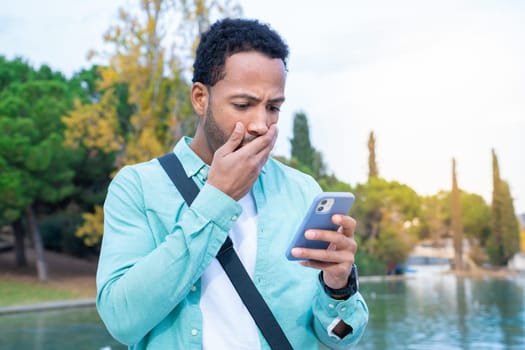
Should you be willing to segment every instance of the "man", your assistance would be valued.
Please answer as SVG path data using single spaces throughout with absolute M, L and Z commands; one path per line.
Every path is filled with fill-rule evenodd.
M 269 158 L 277 136 L 277 123 L 284 96 L 288 48 L 276 32 L 256 21 L 225 19 L 214 24 L 202 37 L 196 54 L 191 100 L 199 120 L 194 139 L 186 137 L 178 142 L 173 151 L 180 160 L 187 175 L 199 185 L 200 191 L 189 207 L 157 160 L 126 167 L 119 172 L 110 186 L 105 204 L 105 226 L 97 279 L 98 294 L 97 305 L 100 314 L 112 336 L 135 349 L 269 349 L 268 345 L 215 257 L 226 237 L 230 236 L 244 266 L 279 323 L 294 349 L 318 349 L 318 341 L 333 349 L 344 349 L 356 343 L 362 335 L 368 321 L 368 310 L 360 292 L 338 293 L 348 287 L 357 246 L 353 238 L 356 221 L 347 216 L 335 215 L 332 221 L 341 227 L 338 231 L 307 230 L 307 238 L 324 240 L 332 243 L 327 250 L 294 249 L 293 255 L 306 260 L 301 263 L 288 261 L 285 257 L 286 247 L 313 198 L 322 190 L 312 178 Z

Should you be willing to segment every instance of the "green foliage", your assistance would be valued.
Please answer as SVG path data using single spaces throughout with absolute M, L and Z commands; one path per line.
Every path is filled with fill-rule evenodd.
M 480 195 L 471 193 L 461 192 L 461 205 L 463 228 L 466 238 L 477 239 L 483 247 L 489 235 L 491 231 L 490 225 L 491 219 L 490 207 Z
M 401 184 L 395 181 L 387 181 L 381 178 L 372 178 L 366 183 L 357 185 L 355 189 L 355 196 L 359 199 L 351 212 L 357 216 L 365 219 L 362 223 L 363 227 L 360 231 L 364 234 L 371 235 L 370 228 L 375 224 L 380 223 L 383 218 L 384 214 L 388 214 L 391 219 L 400 222 L 414 219 L 420 216 L 421 200 L 415 191 L 406 185 Z
M 326 175 L 326 171 L 324 162 L 321 153 L 314 148 L 311 143 L 309 133 L 309 129 L 307 117 L 303 112 L 295 113 L 293 127 L 293 138 L 290 140 L 291 144 L 291 159 L 297 162 L 297 166 L 291 165 L 302 171 L 312 175 L 317 179 Z
M 87 153 L 85 149 L 75 151 L 63 147 L 63 134 L 65 127 L 60 118 L 72 108 L 74 99 L 89 101 L 98 97 L 92 90 L 97 78 L 95 69 L 80 72 L 67 81 L 60 72 L 55 72 L 45 65 L 36 70 L 20 59 L 9 61 L 0 56 L 0 198 L 0 223 L 9 224 L 22 217 L 25 207 L 33 206 L 37 211 L 37 217 L 48 214 L 60 216 L 69 204 L 75 202 L 83 208 L 102 203 L 109 180 L 109 174 L 113 169 L 114 155 Z M 81 240 L 74 236 L 71 225 L 78 224 L 80 213 L 70 217 L 67 225 L 65 220 L 54 220 L 60 223 L 54 226 L 48 217 L 41 222 L 46 246 L 81 255 L 83 247 L 78 246 Z M 54 228 L 60 230 L 60 234 L 53 234 Z M 76 217 L 76 223 L 69 222 Z
M 41 66 L 38 70 L 33 69 L 25 60 L 19 57 L 12 60 L 7 60 L 4 56 L 0 56 L 0 91 L 2 91 L 14 83 L 25 83 L 29 81 L 42 80 L 57 80 L 64 81 L 65 79 L 62 73 L 53 71 L 46 65 Z
M 374 256 L 375 256 L 379 259 L 396 265 L 401 264 L 407 259 L 413 244 L 411 240 L 407 239 L 408 236 L 402 234 L 394 227 L 390 227 L 381 230 L 379 237 L 376 240 L 367 242 L 368 244 L 364 246 L 375 252 Z M 373 249 L 369 248 L 373 247 Z
M 450 212 L 448 204 L 450 196 L 449 192 L 441 191 L 436 194 L 431 196 L 424 196 L 421 198 L 422 202 L 421 207 L 421 213 L 420 217 L 421 221 L 421 228 L 419 236 L 419 239 L 429 239 L 436 244 L 440 241 L 440 239 L 448 234 L 450 222 Z
M 493 198 L 493 215 L 500 217 L 499 226 L 493 226 L 493 230 L 498 233 L 490 236 L 487 243 L 488 247 L 488 252 L 491 263 L 498 265 L 505 265 L 514 254 L 520 251 L 520 230 L 518 220 L 514 214 L 514 207 L 507 181 L 500 180 L 498 184 L 499 189 L 496 190 L 495 198 Z
M 55 202 L 72 193 L 73 187 L 70 182 L 73 173 L 64 162 L 68 157 L 67 152 L 63 151 L 61 132 L 63 128 L 59 118 L 67 109 L 71 102 L 67 100 L 67 87 L 64 82 L 56 81 L 29 81 L 25 83 L 14 83 L 10 85 L 0 93 L 0 143 L 2 147 L 0 156 L 5 162 L 8 172 L 18 172 L 24 184 L 16 189 L 24 197 L 29 198 L 29 204 L 36 201 Z M 9 101 L 18 101 L 10 106 Z
M 329 176 L 325 176 L 318 179 L 318 182 L 321 187 L 324 191 L 331 192 L 353 192 L 352 188 L 349 184 L 339 180 L 335 175 L 331 175 Z
M 402 263 L 408 256 L 410 250 L 415 242 L 420 230 L 418 218 L 420 214 L 421 200 L 417 193 L 409 187 L 394 181 L 390 182 L 378 177 L 374 177 L 364 184 L 358 184 L 354 191 L 357 200 L 349 214 L 358 219 L 356 233 L 362 240 L 362 249 L 386 262 L 393 263 Z
M 294 118 L 293 127 L 293 138 L 290 140 L 291 144 L 291 156 L 296 159 L 301 163 L 310 166 L 313 164 L 313 154 L 314 150 L 312 146 L 310 141 L 308 121 L 306 115 L 301 112 L 295 114 Z
M 451 212 L 450 208 L 451 198 L 451 192 L 445 191 L 440 191 L 437 195 L 422 197 L 422 229 L 420 238 L 431 238 L 430 233 L 437 234 L 437 238 L 442 238 L 448 235 L 451 229 Z M 463 230 L 466 238 L 478 240 L 483 245 L 490 233 L 490 207 L 481 196 L 476 194 L 460 191 L 460 195 Z
M 494 150 L 492 150 L 493 168 L 493 187 L 492 210 L 492 233 L 487 242 L 489 258 L 492 264 L 500 266 L 506 264 L 512 255 L 520 251 L 520 232 L 519 223 L 515 215 L 512 197 L 510 193 L 510 189 L 507 182 L 501 179 L 498 160 Z
M 358 267 L 358 272 L 360 276 L 383 275 L 385 274 L 387 264 L 376 256 L 369 253 L 365 250 L 360 248 L 356 255 L 355 262 Z M 359 240 L 358 241 L 358 245 L 361 247 Z
M 89 247 L 84 244 L 83 240 L 75 235 L 76 229 L 82 222 L 82 208 L 75 204 L 71 203 L 64 209 L 60 209 L 48 215 L 43 216 L 40 221 L 40 229 L 45 248 L 50 250 L 67 253 L 74 256 L 81 257 L 97 254 L 98 250 L 98 246 L 94 247 Z

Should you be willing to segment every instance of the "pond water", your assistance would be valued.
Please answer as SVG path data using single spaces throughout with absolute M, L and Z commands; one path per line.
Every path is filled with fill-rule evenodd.
M 110 336 L 101 321 L 94 307 L 77 308 L 4 315 L 0 316 L 0 349 L 5 350 L 77 350 L 102 350 L 128 349 L 121 345 Z
M 466 278 L 449 275 L 419 275 L 405 280 L 369 282 L 361 283 L 361 290 L 366 299 L 370 309 L 369 326 L 357 349 L 414 349 L 435 350 L 464 349 L 525 349 L 525 276 L 502 278 Z
M 491 278 L 462 278 L 449 275 L 434 274 L 429 276 L 415 276 L 400 280 L 375 280 L 363 279 L 360 288 L 368 303 L 370 310 L 369 327 L 356 349 L 422 350 L 477 349 L 525 349 L 525 276 L 499 279 Z M 93 350 L 126 349 L 107 333 L 94 308 L 82 308 L 6 315 L 0 316 L 0 349 L 19 349 L 52 350 L 71 349 L 78 350 L 89 349 Z

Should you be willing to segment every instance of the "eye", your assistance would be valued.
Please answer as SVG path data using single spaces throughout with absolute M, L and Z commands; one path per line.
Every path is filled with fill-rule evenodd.
M 246 110 L 249 106 L 249 104 L 247 103 L 232 103 L 235 108 L 242 111 L 242 110 Z
M 279 113 L 280 111 L 280 107 L 278 106 L 271 105 L 267 107 L 270 111 L 270 112 L 275 113 Z

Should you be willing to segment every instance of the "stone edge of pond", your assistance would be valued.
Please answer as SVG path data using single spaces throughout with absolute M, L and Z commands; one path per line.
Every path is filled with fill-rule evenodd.
M 94 298 L 92 299 L 84 299 L 68 300 L 48 302 L 35 304 L 17 305 L 5 307 L 0 307 L 0 315 L 19 313 L 31 312 L 52 310 L 61 309 L 71 308 L 86 307 L 90 307 L 95 306 L 96 302 Z

